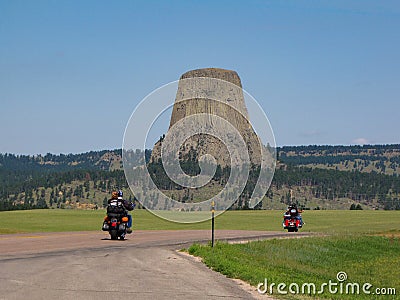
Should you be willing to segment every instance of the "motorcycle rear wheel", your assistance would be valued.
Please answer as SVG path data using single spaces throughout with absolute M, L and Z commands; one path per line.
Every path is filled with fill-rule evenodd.
M 118 239 L 118 235 L 117 230 L 111 230 L 110 232 L 111 240 L 116 240 Z

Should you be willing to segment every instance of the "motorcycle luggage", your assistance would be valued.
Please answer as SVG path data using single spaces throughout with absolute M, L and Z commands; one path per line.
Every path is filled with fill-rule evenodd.
M 107 213 L 107 216 L 111 218 L 118 218 L 125 215 L 125 213 L 115 213 L 109 212 L 111 213 Z
M 103 231 L 108 231 L 109 230 L 109 226 L 107 222 L 104 222 L 102 228 Z
M 123 207 L 117 206 L 110 206 L 110 204 L 107 208 L 107 214 L 122 214 L 126 211 L 125 210 Z

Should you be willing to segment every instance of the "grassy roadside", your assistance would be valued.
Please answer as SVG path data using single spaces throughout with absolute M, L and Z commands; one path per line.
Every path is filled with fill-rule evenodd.
M 99 230 L 105 214 L 105 210 L 79 210 L 57 209 L 50 209 L 46 210 L 14 211 L 0 212 L 0 234 L 32 232 L 90 231 Z M 306 224 L 302 231 L 317 232 L 335 234 L 369 233 L 386 232 L 400 232 L 400 211 L 307 211 L 302 215 Z M 228 211 L 216 218 L 216 229 L 258 230 L 267 231 L 282 231 L 281 223 L 283 211 Z M 192 224 L 180 224 L 164 220 L 157 217 L 145 210 L 133 210 L 134 228 L 138 230 L 170 230 L 193 229 L 210 229 L 210 221 Z
M 344 271 L 348 276 L 347 282 L 370 283 L 375 287 L 396 288 L 397 298 L 400 290 L 400 221 L 400 211 L 306 211 L 303 215 L 306 224 L 302 231 L 318 232 L 330 235 L 297 239 L 279 239 L 232 245 L 217 242 L 214 248 L 204 245 L 194 245 L 188 250 L 191 254 L 202 257 L 208 266 L 231 277 L 240 278 L 256 286 L 267 278 L 269 283 L 299 283 L 313 283 L 319 288 L 321 284 L 330 280 L 335 281 L 337 272 Z M 50 209 L 44 210 L 0 212 L 0 234 L 24 232 L 48 232 L 100 230 L 101 223 L 105 214 L 105 210 L 85 210 Z M 227 229 L 281 231 L 282 211 L 229 211 L 216 218 L 216 229 Z M 210 229 L 210 221 L 188 225 L 175 223 L 163 220 L 144 210 L 134 210 L 134 229 L 150 230 Z M 325 288 L 325 293 L 313 297 L 332 299 L 377 299 L 374 295 L 331 295 Z M 308 295 L 276 295 L 276 288 L 273 296 L 296 299 L 310 299 Z M 379 299 L 397 299 L 393 296 L 380 296 Z
M 372 283 L 371 294 L 375 292 L 375 288 L 395 288 L 398 296 L 400 288 L 400 237 L 391 238 L 382 236 L 354 235 L 336 235 L 324 237 L 310 237 L 298 239 L 277 239 L 240 244 L 217 243 L 213 249 L 208 245 L 193 244 L 188 250 L 190 254 L 201 257 L 207 266 L 232 278 L 238 278 L 248 282 L 254 286 L 267 281 L 267 285 L 285 283 L 288 295 L 279 295 L 276 285 L 272 290 L 274 297 L 289 299 L 308 299 L 312 298 L 333 299 L 376 299 L 374 295 L 365 295 L 361 290 L 364 283 Z M 324 287 L 324 293 L 318 294 L 323 283 L 335 282 L 339 283 L 336 276 L 340 272 L 346 272 L 348 277 L 344 283 L 360 283 L 360 295 L 352 294 L 349 286 L 349 294 L 345 293 L 347 285 L 343 286 L 343 294 L 338 291 L 335 295 L 329 292 L 328 287 Z M 304 283 L 314 283 L 317 291 L 312 295 L 307 295 L 309 291 L 305 286 L 305 294 L 291 294 L 288 287 L 292 283 L 297 283 L 300 289 Z M 378 296 L 379 299 L 396 299 L 395 296 Z

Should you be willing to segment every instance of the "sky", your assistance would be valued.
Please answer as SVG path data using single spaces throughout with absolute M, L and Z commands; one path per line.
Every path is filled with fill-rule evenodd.
M 0 153 L 30 154 L 61 153 L 78 153 L 96 150 L 121 148 L 125 128 L 134 109 L 146 96 L 159 87 L 176 80 L 187 71 L 198 68 L 215 67 L 234 70 L 239 74 L 244 89 L 256 99 L 269 119 L 278 146 L 319 144 L 323 145 L 380 144 L 400 143 L 400 5 L 398 1 L 158 1 L 43 1 L 0 0 Z

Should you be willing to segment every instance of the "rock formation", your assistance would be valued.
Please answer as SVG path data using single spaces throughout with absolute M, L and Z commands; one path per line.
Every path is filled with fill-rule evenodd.
M 213 68 L 208 68 L 189 71 L 182 75 L 178 84 L 178 90 L 176 96 L 170 121 L 169 130 L 180 121 L 191 116 L 199 114 L 208 114 L 210 118 L 202 121 L 201 126 L 216 127 L 224 131 L 227 126 L 226 121 L 234 127 L 241 135 L 248 149 L 250 162 L 257 165 L 261 163 L 261 151 L 259 141 L 250 123 L 247 109 L 245 103 L 242 88 L 241 81 L 238 75 L 235 71 Z M 231 165 L 231 159 L 227 148 L 222 141 L 214 136 L 206 134 L 195 134 L 184 141 L 179 150 L 179 159 L 183 160 L 188 159 L 196 159 L 208 153 L 215 158 L 217 163 L 222 166 Z M 154 146 L 150 162 L 156 162 L 161 156 L 161 147 L 164 139 L 160 139 Z M 213 118 L 211 116 L 218 116 L 220 120 Z M 236 143 L 233 139 L 231 143 Z

